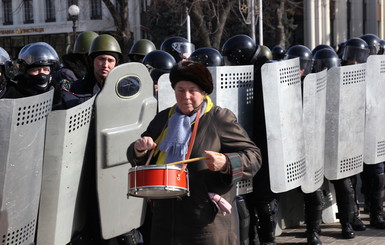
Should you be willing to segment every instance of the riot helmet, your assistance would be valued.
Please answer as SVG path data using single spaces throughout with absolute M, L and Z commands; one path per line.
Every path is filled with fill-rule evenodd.
M 0 91 L 4 89 L 7 83 L 7 79 L 10 79 L 12 76 L 12 62 L 9 55 L 7 51 L 1 47 L 0 48 L 0 73 L 1 71 L 0 80 Z
M 324 48 L 330 49 L 334 49 L 330 46 L 325 44 L 320 44 L 316 46 L 312 51 L 312 55 L 314 56 L 317 52 L 318 51 L 322 49 L 326 49 Z
M 2 69 L 1 71 L 3 75 L 9 79 L 11 79 L 13 75 L 13 66 L 12 61 L 7 51 L 1 47 L 0 48 L 0 66 Z
M 159 78 L 159 77 L 165 73 L 169 73 L 171 69 L 176 63 L 176 62 L 173 56 L 167 52 L 162 50 L 154 50 L 145 55 L 142 62 L 148 69 L 153 80 L 156 85 Z
M 378 54 L 380 50 L 380 40 L 381 40 L 377 35 L 371 34 L 366 34 L 360 37 L 360 38 L 364 40 L 368 45 L 370 52 L 369 54 L 372 55 Z
M 98 36 L 92 41 L 88 54 L 91 59 L 93 59 L 97 56 L 104 54 L 111 55 L 115 57 L 117 65 L 120 60 L 122 60 L 122 54 L 120 46 L 116 39 L 112 36 L 107 34 L 103 34 Z
M 24 78 L 32 88 L 40 92 L 44 92 L 48 90 L 50 86 L 52 78 L 51 74 L 59 67 L 59 58 L 57 53 L 53 47 L 47 43 L 43 42 L 37 42 L 28 45 L 21 49 L 19 53 L 17 61 L 19 70 L 17 78 Z M 49 67 L 50 73 L 48 74 L 40 73 L 36 75 L 29 75 L 28 71 L 37 67 Z
M 90 47 L 92 42 L 98 35 L 96 32 L 90 31 L 86 31 L 81 33 L 80 33 L 76 39 L 74 44 L 73 53 L 86 54 L 88 54 L 89 50 Z
M 314 55 L 313 60 L 313 72 L 319 72 L 326 68 L 329 69 L 333 67 L 340 66 L 340 60 L 336 52 L 332 49 L 328 48 L 318 50 Z
M 256 57 L 259 52 L 259 47 L 252 38 L 243 34 L 239 34 L 229 38 L 223 45 L 221 49 L 221 52 L 225 60 L 226 65 L 247 65 L 254 64 Z
M 346 64 L 365 63 L 369 55 L 370 50 L 369 49 L 368 45 L 363 39 L 359 38 L 352 38 L 345 42 L 345 45 L 342 52 L 342 55 L 341 59 L 344 64 Z
M 312 66 L 312 54 L 310 49 L 303 45 L 294 45 L 288 49 L 284 59 L 286 60 L 298 57 L 300 61 L 300 65 L 301 75 L 305 76 L 311 72 Z
M 380 46 L 380 50 L 378 54 L 383 54 L 381 55 L 385 54 L 385 40 L 380 40 L 379 42 Z
M 151 41 L 147 39 L 141 39 L 137 41 L 136 41 L 131 48 L 128 54 L 129 61 L 134 62 L 141 62 L 144 56 L 150 52 L 156 50 L 156 48 L 155 44 Z
M 271 50 L 266 46 L 261 44 L 260 49 L 258 53 L 256 58 L 258 59 L 256 60 L 263 60 L 263 62 L 266 62 L 267 60 L 271 60 L 273 59 L 273 55 Z
M 202 64 L 206 66 L 206 67 L 213 66 L 223 66 L 224 64 L 224 60 L 222 54 L 216 49 L 208 47 L 203 47 L 205 48 L 199 48 L 192 53 L 189 58 L 191 60 Z
M 188 59 L 191 54 L 195 49 L 195 44 L 191 43 L 185 38 L 178 36 L 175 36 L 168 38 L 163 41 L 160 47 L 160 49 L 169 53 L 173 56 L 176 61 L 177 62 L 178 62 L 184 59 Z
M 280 45 L 276 45 L 272 48 L 271 53 L 272 51 L 272 59 L 275 60 L 279 61 L 280 60 L 284 59 L 285 54 L 286 50 L 281 46 Z

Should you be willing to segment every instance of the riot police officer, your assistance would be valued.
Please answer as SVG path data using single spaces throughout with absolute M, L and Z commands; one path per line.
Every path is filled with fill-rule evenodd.
M 79 34 L 75 41 L 72 53 L 69 53 L 62 56 L 62 60 L 63 66 L 57 71 L 53 75 L 53 79 L 57 82 L 59 86 L 68 90 L 73 82 L 84 77 L 86 75 L 88 67 L 88 54 L 89 48 L 94 38 L 95 38 L 99 35 L 95 32 L 91 31 L 86 31 Z
M 367 44 L 369 48 L 370 52 L 369 55 L 374 55 L 379 53 L 380 51 L 380 42 L 381 40 L 377 35 L 373 34 L 366 34 L 360 37 L 360 38 L 364 40 Z
M 260 46 L 255 43 L 253 39 L 248 36 L 244 34 L 239 34 L 234 36 L 233 36 L 226 40 L 221 49 L 221 53 L 225 61 L 225 65 L 248 65 L 253 64 L 259 52 Z
M 324 69 L 329 69 L 333 67 L 337 67 L 341 65 L 341 62 L 336 52 L 331 48 L 323 48 L 325 49 L 321 49 L 316 52 L 315 53 L 313 57 L 313 66 L 312 68 L 314 73 L 320 72 Z
M 338 211 L 337 217 L 339 218 L 342 228 L 342 236 L 346 239 L 350 239 L 355 237 L 354 231 L 362 231 L 367 228 L 359 217 L 359 210 L 356 199 L 357 199 L 355 187 L 357 182 L 357 177 L 356 175 L 345 178 L 331 181 L 335 188 Z M 369 49 L 367 43 L 363 40 L 359 38 L 352 38 L 352 39 L 345 41 L 342 46 L 340 55 L 341 59 L 341 65 L 346 65 L 357 64 L 366 62 L 366 60 L 369 54 Z
M 311 193 L 303 193 L 304 197 L 305 209 L 305 218 L 306 228 L 307 244 L 312 245 L 321 245 L 322 243 L 319 236 L 321 229 L 320 225 L 322 222 L 322 213 L 324 202 L 323 194 L 320 188 L 315 191 Z M 284 59 L 290 59 L 298 57 L 300 61 L 300 66 L 301 78 L 302 82 L 307 74 L 308 75 L 312 70 L 313 56 L 311 50 L 307 47 L 303 45 L 294 45 L 288 49 Z
M 161 75 L 166 74 L 164 73 L 169 73 L 171 69 L 176 63 L 176 62 L 173 56 L 165 51 L 159 50 L 156 50 L 149 52 L 143 59 L 142 63 L 148 68 L 149 72 L 154 84 L 154 93 L 155 97 L 157 97 L 158 89 L 158 81 Z
M 362 182 L 362 191 L 364 195 L 365 199 L 365 203 L 369 211 L 370 219 L 370 225 L 376 228 L 381 229 L 385 229 L 385 220 L 383 214 L 383 209 L 384 191 L 385 185 L 384 168 L 384 162 L 380 162 L 380 163 L 368 165 L 369 164 L 364 164 L 364 168 L 360 175 Z M 381 39 L 377 36 L 373 34 L 367 34 L 360 37 L 369 45 L 367 45 L 370 51 L 369 55 L 375 55 L 381 53 Z M 358 53 L 367 54 L 367 52 L 362 51 L 357 48 L 363 48 L 364 44 L 358 45 L 356 45 L 356 49 Z M 354 55 L 350 54 L 345 54 L 346 57 L 354 57 Z M 362 61 L 366 60 L 363 56 Z M 357 39 L 356 41 L 357 44 L 359 43 Z
M 88 71 L 85 77 L 73 82 L 69 90 L 64 89 L 62 90 L 63 106 L 65 110 L 81 103 L 92 97 L 95 94 L 99 93 L 110 70 L 117 66 L 122 59 L 122 55 L 120 46 L 116 39 L 110 35 L 104 34 L 94 38 L 90 46 L 88 54 L 89 65 L 88 66 Z
M 10 74 L 12 74 L 12 62 L 8 53 L 6 50 L 0 47 L 0 98 L 1 98 L 5 95 L 10 78 L 11 80 Z
M 273 58 L 273 60 L 279 61 L 284 59 L 284 58 L 286 51 L 283 47 L 279 45 L 275 45 L 271 50 Z
M 190 56 L 189 59 L 193 61 L 198 62 L 208 67 L 213 66 L 223 66 L 224 64 L 224 60 L 222 54 L 216 49 L 208 47 L 202 47 L 204 48 L 199 48 L 194 51 Z
M 277 221 L 278 202 L 279 198 L 278 194 L 272 192 L 270 188 L 270 184 L 268 160 L 267 149 L 266 128 L 264 114 L 263 98 L 262 94 L 261 69 L 263 63 L 272 58 L 271 50 L 265 47 L 261 53 L 262 46 L 256 44 L 252 38 L 243 34 L 238 34 L 227 39 L 221 48 L 221 52 L 224 58 L 226 65 L 254 65 L 254 111 L 253 115 L 254 133 L 251 137 L 261 151 L 263 165 L 253 178 L 253 192 L 245 195 L 244 197 L 246 201 L 250 223 L 249 228 L 245 227 L 241 227 L 241 235 L 246 228 L 249 232 L 249 245 L 264 244 L 275 244 L 275 232 Z M 241 244 L 246 241 L 241 239 Z M 243 202 L 240 198 L 237 202 Z
M 10 83 L 6 93 L 5 93 L 4 97 L 9 98 L 20 98 L 45 93 L 54 86 L 52 79 L 53 72 L 58 68 L 59 60 L 57 53 L 52 46 L 44 42 L 36 42 L 24 46 L 19 53 L 17 61 L 18 67 L 17 75 L 13 78 L 17 83 Z M 60 97 L 56 96 L 54 98 L 54 103 L 56 103 Z
M 163 41 L 160 47 L 160 49 L 169 53 L 173 56 L 176 61 L 177 62 L 188 59 L 191 54 L 195 49 L 195 45 L 187 40 L 188 39 L 178 36 L 174 36 L 168 38 Z
M 131 62 L 142 62 L 144 57 L 149 53 L 152 51 L 156 50 L 156 48 L 155 44 L 151 41 L 147 39 L 141 39 L 137 41 L 136 41 L 131 48 L 128 54 L 128 61 Z
M 332 47 L 326 44 L 321 44 L 317 45 L 312 51 L 311 50 L 313 57 L 317 52 L 318 51 L 322 49 L 326 49 L 324 48 L 329 49 L 333 49 Z

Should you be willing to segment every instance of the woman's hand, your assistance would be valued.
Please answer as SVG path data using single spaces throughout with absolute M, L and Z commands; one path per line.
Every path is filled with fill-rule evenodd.
M 207 159 L 205 161 L 208 167 L 211 171 L 219 171 L 227 173 L 226 169 L 227 170 L 228 170 L 229 164 L 225 155 L 217 152 L 211 151 L 205 151 L 205 157 L 207 157 Z
M 136 151 L 140 152 L 144 152 L 145 151 L 150 150 L 156 147 L 157 144 L 155 143 L 151 137 L 150 137 L 145 136 L 135 141 L 134 147 Z

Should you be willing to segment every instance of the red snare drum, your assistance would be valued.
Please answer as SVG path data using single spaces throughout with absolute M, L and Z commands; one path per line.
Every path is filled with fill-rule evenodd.
M 181 171 L 181 168 L 176 165 L 149 165 L 147 166 L 139 166 L 131 168 L 128 173 L 129 177 L 129 182 L 128 194 L 132 196 L 141 197 L 146 197 L 154 199 L 158 199 L 173 198 L 182 196 L 188 194 L 189 189 L 188 182 L 188 175 L 187 168 L 183 171 Z

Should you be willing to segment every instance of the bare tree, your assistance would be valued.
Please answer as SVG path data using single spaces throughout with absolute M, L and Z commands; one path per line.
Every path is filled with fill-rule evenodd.
M 123 57 L 125 58 L 127 53 L 128 53 L 131 42 L 132 44 L 132 39 L 131 28 L 129 24 L 128 17 L 129 19 L 128 8 L 128 1 L 126 0 L 116 0 L 115 6 L 110 0 L 103 0 L 104 3 L 108 9 L 114 21 L 114 23 L 116 27 L 116 31 L 114 35 L 118 42 L 119 42 L 122 49 Z

